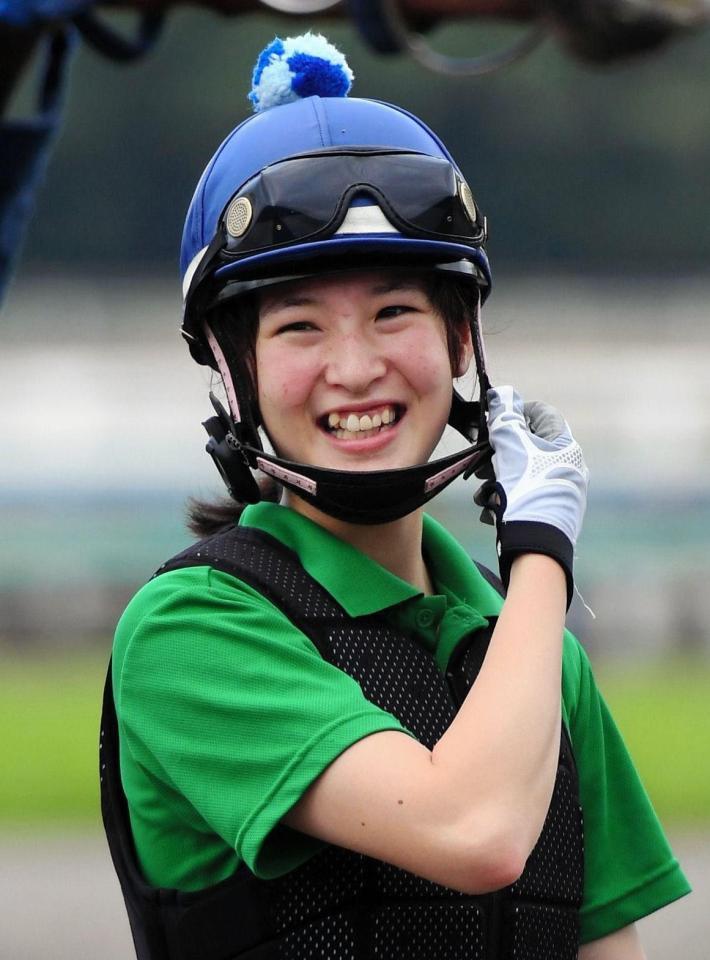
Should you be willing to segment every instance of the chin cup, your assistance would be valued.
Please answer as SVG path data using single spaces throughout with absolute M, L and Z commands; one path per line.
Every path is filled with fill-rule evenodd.
M 241 425 L 237 425 L 216 397 L 211 391 L 209 395 L 216 414 L 202 423 L 209 437 L 205 448 L 215 464 L 232 498 L 241 503 L 257 503 L 261 498 L 259 487 L 251 471 L 239 437 Z

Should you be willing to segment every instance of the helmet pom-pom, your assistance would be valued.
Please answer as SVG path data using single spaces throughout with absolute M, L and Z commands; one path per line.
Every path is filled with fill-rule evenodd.
M 249 98 L 256 113 L 310 96 L 331 97 L 345 97 L 350 90 L 354 75 L 342 53 L 322 35 L 309 32 L 303 35 L 284 39 L 276 38 L 262 51 L 256 63 L 252 78 L 252 87 Z

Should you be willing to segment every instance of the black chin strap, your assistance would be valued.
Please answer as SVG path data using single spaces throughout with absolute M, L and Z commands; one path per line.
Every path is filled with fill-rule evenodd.
M 285 460 L 239 439 L 239 426 L 211 392 L 210 397 L 217 414 L 202 424 L 210 435 L 206 449 L 210 453 L 232 496 L 240 502 L 254 503 L 260 501 L 260 491 L 251 471 L 256 470 L 271 476 L 304 500 L 329 515 L 350 523 L 379 524 L 396 520 L 412 512 L 438 494 L 460 474 L 478 472 L 490 461 L 491 452 L 487 439 L 481 440 L 461 451 L 414 467 L 379 471 L 341 471 Z M 468 403 L 466 407 L 480 409 L 479 403 Z
M 207 336 L 225 385 L 231 413 L 227 411 L 211 392 L 210 397 L 216 415 L 203 423 L 209 437 L 206 449 L 215 463 L 232 497 L 241 503 L 256 503 L 262 498 L 252 470 L 258 470 L 273 477 L 298 496 L 330 516 L 350 523 L 379 524 L 396 520 L 416 510 L 444 489 L 460 474 L 489 476 L 492 451 L 489 444 L 486 417 L 486 395 L 490 385 L 486 370 L 486 359 L 480 328 L 480 296 L 472 329 L 473 347 L 479 381 L 481 402 L 465 401 L 454 389 L 449 424 L 472 444 L 462 451 L 413 467 L 380 471 L 341 471 L 285 460 L 263 450 L 255 432 L 245 430 L 231 373 L 216 338 L 208 327 Z
M 476 444 L 461 452 L 414 467 L 381 471 L 347 472 L 288 462 L 269 454 L 259 453 L 252 448 L 244 448 L 249 458 L 253 457 L 258 468 L 276 479 L 303 499 L 329 515 L 348 522 L 362 524 L 378 524 L 396 520 L 412 512 L 436 495 L 467 469 L 473 470 L 489 456 L 488 445 L 480 446 Z

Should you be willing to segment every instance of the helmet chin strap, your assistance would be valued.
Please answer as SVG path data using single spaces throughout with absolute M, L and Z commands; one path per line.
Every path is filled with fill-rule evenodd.
M 261 493 L 250 470 L 259 470 L 273 477 L 299 497 L 330 516 L 350 523 L 379 524 L 396 520 L 412 512 L 430 500 L 462 473 L 488 475 L 492 451 L 488 442 L 486 418 L 486 393 L 490 386 L 481 331 L 479 293 L 472 325 L 472 341 L 480 388 L 481 402 L 466 401 L 454 390 L 448 423 L 472 444 L 458 453 L 411 467 L 378 471 L 342 471 L 289 461 L 264 451 L 256 430 L 249 430 L 241 415 L 237 389 L 220 345 L 208 326 L 206 334 L 224 384 L 229 405 L 229 412 L 210 394 L 216 415 L 203 423 L 209 435 L 207 447 L 232 496 L 240 502 L 258 502 Z

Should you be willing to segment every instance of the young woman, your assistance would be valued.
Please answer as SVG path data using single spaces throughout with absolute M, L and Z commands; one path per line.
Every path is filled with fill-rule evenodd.
M 140 957 L 214 960 L 230 958 L 515 958 L 519 960 L 636 960 L 643 957 L 633 922 L 688 891 L 596 686 L 584 653 L 563 624 L 572 589 L 572 553 L 585 509 L 587 474 L 581 452 L 562 417 L 544 404 L 525 404 L 509 386 L 488 390 L 479 309 L 490 288 L 485 222 L 446 148 L 421 121 L 395 106 L 343 97 L 350 82 L 346 63 L 321 37 L 273 42 L 257 62 L 252 97 L 259 111 L 229 135 L 203 173 L 187 217 L 182 253 L 185 299 L 183 333 L 195 358 L 220 372 L 229 405 L 208 422 L 209 449 L 233 496 L 227 509 L 198 508 L 195 523 L 212 534 L 167 563 L 130 604 L 118 627 L 102 725 L 104 817 Z M 451 536 L 423 512 L 423 505 L 458 474 L 475 472 L 485 480 L 476 498 L 495 518 L 502 583 L 471 561 Z M 429 460 L 448 421 L 469 441 L 463 452 Z M 482 399 L 467 404 L 452 387 L 475 361 Z M 265 499 L 252 470 L 284 485 L 280 503 Z

